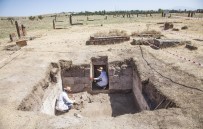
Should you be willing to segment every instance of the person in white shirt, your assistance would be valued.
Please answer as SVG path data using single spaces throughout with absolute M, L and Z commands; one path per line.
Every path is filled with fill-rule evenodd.
M 66 112 L 70 110 L 75 102 L 74 100 L 69 99 L 68 94 L 68 92 L 71 92 L 71 88 L 69 87 L 64 88 L 64 91 L 61 92 L 57 99 L 56 110 L 64 112 Z
M 103 67 L 98 68 L 100 69 L 96 69 L 101 72 L 99 77 L 93 79 L 95 80 L 93 81 L 97 81 L 96 85 L 101 88 L 105 89 L 108 83 L 107 73 L 103 70 Z

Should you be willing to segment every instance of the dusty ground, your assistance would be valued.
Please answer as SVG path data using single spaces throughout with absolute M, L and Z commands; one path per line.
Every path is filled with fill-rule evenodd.
M 141 18 L 135 22 L 127 23 L 123 23 L 105 24 L 102 26 L 98 24 L 78 26 L 72 26 L 67 29 L 57 30 L 47 29 L 39 30 L 33 30 L 27 33 L 31 36 L 40 35 L 40 37 L 28 42 L 28 45 L 17 51 L 5 51 L 4 47 L 15 43 L 8 43 L 8 38 L 0 40 L 0 84 L 0 129 L 15 128 L 37 129 L 58 128 L 107 128 L 127 128 L 154 129 L 158 128 L 162 129 L 166 128 L 197 129 L 203 128 L 203 67 L 197 65 L 191 62 L 186 61 L 168 53 L 166 51 L 191 59 L 203 64 L 203 41 L 198 41 L 193 39 L 203 39 L 203 27 L 202 20 L 194 19 L 190 20 L 175 17 L 170 19 L 154 18 Z M 86 111 L 87 107 L 80 112 L 74 109 L 69 112 L 62 115 L 56 116 L 47 115 L 39 112 L 16 110 L 22 101 L 32 90 L 34 86 L 46 76 L 46 71 L 51 62 L 57 62 L 61 59 L 66 60 L 72 60 L 74 64 L 84 64 L 90 63 L 90 58 L 94 56 L 101 56 L 106 54 L 110 61 L 123 60 L 129 58 L 133 58 L 136 62 L 140 76 L 142 81 L 149 80 L 153 82 L 158 90 L 171 99 L 177 104 L 179 108 L 163 109 L 152 111 L 145 111 L 138 113 L 128 113 L 112 117 L 112 106 L 111 108 L 108 94 L 102 94 L 95 98 L 95 106 L 88 108 L 101 108 L 98 106 L 104 106 L 102 110 L 90 112 Z M 148 46 L 134 46 L 130 45 L 130 41 L 115 45 L 97 46 L 86 46 L 85 43 L 89 36 L 99 31 L 108 31 L 114 29 L 124 30 L 129 34 L 135 31 L 142 31 L 147 29 L 146 24 L 150 24 L 150 29 L 154 29 L 161 32 L 165 37 L 173 39 L 184 39 L 189 40 L 198 47 L 199 50 L 191 51 L 182 46 L 171 48 L 155 50 Z M 174 21 L 183 23 L 174 23 L 175 28 L 179 28 L 188 24 L 189 30 L 180 30 L 178 33 L 170 30 L 164 31 L 157 22 L 164 22 L 167 21 Z M 75 117 L 74 113 L 82 114 L 82 118 Z M 105 101 L 107 105 L 102 105 L 100 97 Z M 84 92 L 77 96 L 87 93 Z M 143 53 L 140 52 L 142 48 Z

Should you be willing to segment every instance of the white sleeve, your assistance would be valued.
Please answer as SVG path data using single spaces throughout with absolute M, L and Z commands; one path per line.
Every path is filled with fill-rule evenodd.
M 99 78 L 94 78 L 94 80 L 99 80 L 101 78 L 97 77 Z
M 100 80 L 98 79 L 102 78 L 102 72 L 99 77 L 93 79 L 96 80 Z
M 66 101 L 68 103 L 72 103 L 74 102 L 70 99 L 69 98 L 67 94 L 65 93 L 64 92 L 63 97 Z

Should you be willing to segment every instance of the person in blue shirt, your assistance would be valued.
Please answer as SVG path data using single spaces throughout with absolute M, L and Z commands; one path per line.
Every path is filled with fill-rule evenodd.
M 96 69 L 100 72 L 100 76 L 99 77 L 92 79 L 97 82 L 96 85 L 101 88 L 105 89 L 108 83 L 107 73 L 103 70 L 103 67 L 98 68 L 100 69 Z

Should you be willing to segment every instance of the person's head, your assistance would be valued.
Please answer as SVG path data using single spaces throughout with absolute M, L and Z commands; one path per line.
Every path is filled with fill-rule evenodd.
M 97 70 L 101 72 L 103 71 L 103 67 L 99 67 Z
M 67 86 L 65 88 L 64 86 L 64 91 L 69 92 L 71 92 L 71 90 L 72 92 L 71 87 Z

